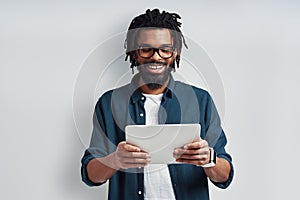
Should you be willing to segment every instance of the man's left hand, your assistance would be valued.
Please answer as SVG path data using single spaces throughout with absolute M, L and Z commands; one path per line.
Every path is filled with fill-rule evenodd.
M 177 162 L 180 162 L 189 164 L 193 164 L 197 166 L 201 166 L 206 164 L 209 163 L 210 156 L 210 152 L 209 147 L 207 141 L 202 139 L 199 137 L 198 137 L 191 143 L 184 145 L 184 147 L 182 148 L 178 148 L 174 149 L 173 155 Z

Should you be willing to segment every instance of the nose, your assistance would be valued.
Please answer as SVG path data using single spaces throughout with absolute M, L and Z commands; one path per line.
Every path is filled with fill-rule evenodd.
M 158 53 L 158 51 L 155 51 L 151 58 L 154 60 L 161 60 L 162 59 Z

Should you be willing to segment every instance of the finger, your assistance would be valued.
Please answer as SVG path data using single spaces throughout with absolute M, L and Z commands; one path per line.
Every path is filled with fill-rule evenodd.
M 205 161 L 209 159 L 209 156 L 205 154 L 203 155 L 198 155 L 200 154 L 192 155 L 184 154 L 182 155 L 175 155 L 173 156 L 177 159 L 195 160 L 204 161 Z
M 151 159 L 150 161 L 150 158 L 145 159 L 143 158 L 133 158 L 123 157 L 119 159 L 120 162 L 124 164 L 146 164 L 150 163 Z
M 206 148 L 194 149 L 175 149 L 173 153 L 176 154 L 180 155 L 185 154 L 195 155 L 196 154 L 200 155 L 205 154 L 209 155 L 210 151 L 208 147 L 204 147 Z
M 121 141 L 118 145 L 118 148 L 124 150 L 129 151 L 133 151 L 140 152 L 141 150 L 140 148 L 131 144 L 127 143 L 124 141 L 122 143 Z
M 140 152 L 141 150 L 141 148 L 131 144 L 126 143 L 126 145 L 124 145 L 124 149 L 128 151 L 133 151 Z
M 208 158 L 210 154 L 209 155 L 210 151 L 209 148 L 206 148 L 202 149 L 189 150 L 181 149 L 175 149 L 173 153 L 173 157 L 179 159 L 177 158 L 194 159 L 198 159 L 203 160 L 201 159 L 206 159 Z
M 143 167 L 149 164 L 152 161 L 149 159 L 140 159 L 134 158 L 136 159 L 130 158 L 119 158 L 120 168 L 126 169 L 131 168 L 138 168 Z
M 199 155 L 201 153 L 201 149 L 193 149 L 189 150 L 183 149 L 175 149 L 174 152 L 174 154 L 182 155 L 183 154 L 190 154 L 194 155 L 195 154 Z
M 203 140 L 199 140 L 201 141 L 197 141 L 184 145 L 184 147 L 182 148 L 187 149 L 198 149 L 208 147 L 208 145 L 207 141 Z
M 117 156 L 122 157 L 127 157 L 138 158 L 142 158 L 147 159 L 145 158 L 150 158 L 150 155 L 148 153 L 140 152 L 130 152 L 123 150 L 117 152 Z

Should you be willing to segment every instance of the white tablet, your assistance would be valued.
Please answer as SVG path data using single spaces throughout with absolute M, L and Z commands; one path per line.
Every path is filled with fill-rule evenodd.
M 183 147 L 185 144 L 190 143 L 196 138 L 200 136 L 200 124 L 162 124 L 160 125 L 130 125 L 126 126 L 125 130 L 126 136 L 126 141 L 129 143 L 139 147 L 144 151 L 148 152 L 151 157 L 151 164 L 159 164 L 176 163 L 175 159 L 173 156 L 173 152 L 175 148 Z

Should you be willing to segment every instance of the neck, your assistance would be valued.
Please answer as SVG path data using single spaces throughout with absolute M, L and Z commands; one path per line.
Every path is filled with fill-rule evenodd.
M 140 88 L 143 93 L 148 94 L 154 94 L 154 95 L 163 93 L 167 87 L 168 83 L 169 83 L 170 77 L 169 77 L 165 84 L 163 84 L 160 88 L 156 89 L 150 89 L 144 81 L 140 78 L 139 81 L 139 85 L 141 85 Z

